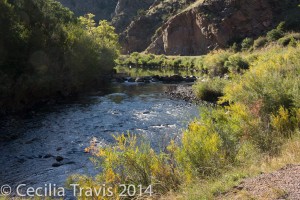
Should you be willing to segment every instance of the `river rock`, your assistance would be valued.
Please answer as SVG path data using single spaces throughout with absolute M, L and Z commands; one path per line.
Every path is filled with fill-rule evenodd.
M 64 158 L 60 156 L 57 156 L 56 159 L 56 161 L 61 162 L 63 159 L 64 161 Z
M 52 167 L 59 167 L 63 165 L 62 163 L 54 163 L 53 162 Z
M 128 82 L 135 82 L 135 79 L 131 77 L 128 79 Z
M 43 158 L 47 158 L 46 159 L 54 156 L 50 154 L 46 154 Z
M 152 77 L 151 82 L 159 82 L 159 79 L 155 78 L 153 78 Z
M 184 80 L 184 78 L 182 76 L 178 75 L 174 75 L 170 77 L 171 81 L 176 82 L 180 82 Z
M 117 79 L 116 77 L 116 82 L 122 83 L 125 82 L 125 78 L 119 77 Z
M 156 75 L 154 76 L 152 76 L 151 81 L 154 82 L 159 82 L 160 80 L 160 76 Z
M 144 82 L 146 80 L 142 77 L 137 77 L 135 80 L 135 82 Z
M 194 76 L 187 76 L 187 78 L 186 76 L 184 80 L 187 82 L 194 82 L 198 79 Z

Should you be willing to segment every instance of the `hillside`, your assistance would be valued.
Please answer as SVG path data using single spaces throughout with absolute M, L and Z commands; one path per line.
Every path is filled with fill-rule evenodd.
M 245 0 L 227 0 L 223 1 L 217 0 L 205 0 L 202 4 L 200 0 L 184 11 L 174 16 L 163 25 L 154 38 L 153 42 L 147 49 L 147 53 L 174 55 L 200 55 L 205 54 L 213 50 L 221 48 L 226 48 L 230 43 L 237 42 L 246 37 L 252 37 L 256 38 L 268 30 L 281 21 L 286 21 L 287 16 L 288 17 L 295 12 L 289 12 L 295 8 L 299 13 L 298 1 L 277 1 Z
M 111 20 L 113 14 L 117 5 L 118 1 L 119 0 L 56 0 L 58 1 L 62 4 L 67 7 L 75 13 L 75 15 L 79 16 L 83 16 L 84 14 L 91 13 L 95 14 L 95 19 L 97 20 L 104 19 Z
M 136 1 L 122 0 L 115 1 L 100 0 L 91 2 L 87 1 L 59 0 L 61 2 L 72 10 L 78 15 L 90 12 L 94 13 L 97 19 L 106 19 L 111 20 L 117 31 L 120 35 L 120 42 L 124 53 L 140 52 L 145 51 L 149 53 L 173 55 L 199 55 L 208 53 L 212 50 L 227 47 L 234 42 L 238 42 L 247 37 L 251 37 L 256 38 L 260 35 L 272 29 L 281 21 L 289 21 L 292 29 L 299 25 L 299 0 L 286 1 L 270 0 L 208 0 L 150 0 Z

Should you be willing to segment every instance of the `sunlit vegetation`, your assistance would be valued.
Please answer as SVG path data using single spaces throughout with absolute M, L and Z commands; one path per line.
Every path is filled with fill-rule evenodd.
M 124 73 L 131 77 L 137 77 L 156 76 L 172 76 L 175 74 L 180 75 L 184 77 L 189 76 L 195 76 L 199 77 L 202 76 L 202 73 L 198 71 L 191 70 L 182 68 L 175 68 L 169 69 L 171 68 L 152 67 L 134 67 L 130 68 L 125 66 L 116 66 L 115 68 L 118 74 L 119 73 L 124 74 Z
M 1 84 L 0 89 L 0 105 L 1 109 L 0 113 L 7 111 L 17 111 L 31 106 L 38 102 L 57 97 L 66 96 L 77 93 L 102 83 L 103 77 L 106 74 L 114 67 L 114 59 L 116 59 L 118 53 L 117 36 L 114 32 L 114 28 L 105 21 L 98 23 L 93 21 L 93 15 L 90 14 L 78 19 L 74 17 L 72 12 L 65 8 L 58 2 L 51 0 L 40 1 L 36 0 L 18 0 L 14 1 L 4 0 L 0 0 L 0 80 Z
M 214 100 L 218 100 L 218 105 L 211 107 L 200 107 L 200 117 L 191 122 L 187 130 L 183 132 L 180 142 L 176 141 L 171 141 L 167 148 L 158 151 L 154 150 L 143 140 L 133 135 L 126 135 L 116 136 L 116 145 L 99 148 L 88 148 L 87 150 L 95 155 L 94 162 L 102 164 L 103 172 L 96 179 L 88 177 L 88 181 L 101 182 L 105 181 L 111 184 L 126 183 L 136 184 L 141 183 L 154 185 L 154 193 L 164 195 L 166 199 L 178 198 L 183 199 L 201 199 L 214 198 L 228 190 L 243 178 L 258 174 L 262 171 L 277 169 L 285 164 L 300 161 L 293 156 L 288 157 L 292 159 L 285 159 L 284 155 L 299 148 L 297 141 L 299 137 L 300 110 L 300 77 L 300 45 L 296 41 L 296 45 L 283 48 L 279 45 L 273 45 L 261 50 L 250 52 L 236 53 L 229 51 L 219 51 L 200 58 L 208 67 L 211 62 L 227 69 L 227 79 L 216 77 L 201 81 L 194 86 L 197 96 L 214 96 L 204 94 L 211 91 L 217 94 Z M 276 164 L 277 159 L 285 161 Z
M 217 102 L 219 98 L 223 96 L 223 90 L 225 86 L 225 85 L 228 81 L 228 80 L 217 77 L 215 78 L 210 78 L 199 81 L 195 84 L 193 86 L 194 92 L 197 98 L 202 100 L 204 101 L 213 102 Z

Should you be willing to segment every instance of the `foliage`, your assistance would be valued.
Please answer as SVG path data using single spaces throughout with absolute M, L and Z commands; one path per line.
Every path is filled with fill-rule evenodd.
M 213 102 L 217 102 L 219 98 L 219 97 L 223 96 L 223 88 L 225 87 L 226 81 L 225 79 L 217 78 L 211 78 L 213 79 L 209 79 L 202 81 L 198 81 L 193 87 L 194 92 L 197 98 L 202 100 L 204 101 Z
M 104 75 L 108 73 L 114 66 L 114 60 L 118 53 L 117 36 L 114 32 L 114 29 L 105 21 L 100 22 L 99 26 L 92 20 L 93 15 L 89 14 L 85 17 L 78 19 L 74 17 L 72 12 L 65 8 L 58 2 L 51 0 L 40 1 L 36 0 L 30 0 L 26 1 L 18 0 L 14 1 L 0 0 L 0 7 L 0 82 L 4 84 L 0 86 L 0 104 L 1 108 L 5 108 L 1 112 L 23 109 L 41 101 L 59 96 L 67 96 L 97 85 L 101 83 Z
M 253 39 L 251 38 L 246 38 L 242 41 L 241 46 L 243 51 L 249 50 L 252 46 L 253 44 Z
M 214 77 L 205 81 L 198 82 L 193 86 L 196 93 L 201 99 L 212 98 L 216 92 L 220 95 L 219 104 L 227 103 L 226 106 L 217 105 L 212 107 L 201 107 L 200 112 L 200 117 L 193 120 L 189 125 L 188 129 L 183 132 L 180 142 L 171 141 L 166 150 L 159 152 L 152 150 L 148 143 L 131 135 L 125 137 L 124 135 L 117 137 L 117 144 L 100 149 L 96 155 L 104 170 L 99 176 L 99 181 L 117 184 L 121 182 L 137 184 L 139 183 L 154 184 L 154 192 L 164 194 L 169 191 L 192 184 L 196 181 L 201 182 L 214 179 L 221 180 L 216 177 L 221 177 L 231 185 L 247 175 L 246 171 L 231 174 L 224 177 L 232 169 L 250 165 L 257 162 L 255 159 L 266 155 L 270 158 L 280 155 L 282 149 L 288 141 L 298 133 L 300 122 L 300 81 L 299 77 L 300 55 L 300 48 L 297 42 L 295 47 L 283 48 L 275 45 L 265 49 L 258 50 L 251 52 L 234 53 L 229 51 L 219 51 L 204 56 L 193 58 L 194 67 L 207 68 L 210 75 L 215 65 L 225 68 L 231 72 L 228 79 Z M 223 187 L 222 182 L 217 181 L 213 183 L 207 183 L 213 187 L 206 190 L 213 196 L 218 195 L 228 187 Z M 170 57 L 160 57 L 165 61 L 180 59 L 180 63 L 189 58 Z M 129 57 L 140 59 L 137 53 Z M 242 73 L 236 73 L 238 68 Z M 196 195 L 195 199 L 200 198 Z
M 135 52 L 128 56 L 121 56 L 117 61 L 118 65 L 123 65 L 141 67 L 153 67 L 176 68 L 180 68 L 193 69 L 201 71 L 206 74 L 206 73 L 213 77 L 214 76 L 222 76 L 228 72 L 228 68 L 225 67 L 224 64 L 227 60 L 229 56 L 234 53 L 227 51 L 216 51 L 204 56 L 199 56 L 195 57 L 191 56 L 169 56 L 148 54 L 144 54 Z
M 117 188 L 121 184 L 143 185 L 145 187 L 152 185 L 154 192 L 163 194 L 171 190 L 177 189 L 180 184 L 180 174 L 175 165 L 174 154 L 173 150 L 169 148 L 168 154 L 163 152 L 159 153 L 159 154 L 154 151 L 147 142 L 139 140 L 136 135 L 127 134 L 126 136 L 123 134 L 119 136 L 115 136 L 116 144 L 112 146 L 109 146 L 98 149 L 92 146 L 85 150 L 93 153 L 96 157 L 93 161 L 102 167 L 103 171 L 95 180 L 89 179 L 91 182 L 95 181 L 95 183 L 105 183 L 113 188 Z M 83 176 L 73 176 L 74 180 L 82 179 Z
M 266 38 L 267 36 L 268 41 L 271 42 L 276 41 L 282 37 L 283 36 L 284 26 L 284 22 L 282 22 L 277 26 L 278 27 L 268 32 Z
M 230 56 L 226 62 L 224 64 L 225 67 L 229 69 L 230 72 L 235 73 L 240 73 L 248 69 L 249 69 L 249 64 L 241 55 L 237 54 Z
M 290 46 L 294 46 L 295 48 L 296 44 L 297 43 L 295 42 L 300 40 L 300 34 L 298 33 L 290 33 L 288 34 L 287 34 L 283 37 L 278 40 L 278 44 L 279 44 L 284 47 L 290 45 Z
M 253 45 L 254 49 L 258 49 L 264 47 L 267 43 L 268 42 L 267 38 L 263 37 L 260 37 L 255 40 Z

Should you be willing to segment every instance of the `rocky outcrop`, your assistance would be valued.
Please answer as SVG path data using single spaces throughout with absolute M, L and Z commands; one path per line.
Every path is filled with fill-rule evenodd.
M 117 5 L 118 0 L 56 0 L 58 1 L 68 8 L 74 12 L 76 16 L 82 16 L 88 13 L 92 13 L 94 14 L 97 21 L 101 19 L 111 20 L 112 17 L 114 12 Z
M 196 0 L 171 1 L 156 0 L 151 6 L 148 10 L 143 13 L 130 23 L 126 30 L 121 34 L 120 39 L 121 46 L 123 47 L 123 53 L 127 53 L 138 52 L 144 51 L 151 43 L 154 35 L 155 35 L 157 30 L 166 22 L 166 20 L 174 15 L 180 10 L 187 6 L 196 1 Z
M 174 55 L 198 55 L 205 54 L 212 50 L 227 47 L 230 42 L 242 39 L 246 37 L 256 37 L 273 28 L 279 21 L 284 20 L 286 14 L 291 7 L 297 7 L 299 0 L 194 0 L 170 0 L 166 1 L 162 0 L 58 0 L 64 5 L 68 7 L 77 15 L 83 15 L 90 12 L 96 15 L 96 20 L 103 19 L 111 20 L 116 29 L 116 32 L 120 34 L 120 42 L 123 54 L 146 51 L 148 53 Z
M 117 32 L 123 32 L 130 23 L 134 18 L 135 17 L 141 13 L 147 11 L 151 5 L 156 1 L 154 0 L 118 0 L 118 2 L 116 6 L 114 15 L 113 20 L 112 22 L 115 27 Z
M 263 32 L 271 28 L 274 21 L 274 11 L 271 5 L 265 0 L 205 0 L 203 3 L 196 7 L 192 8 L 173 17 L 165 24 L 164 24 L 160 33 L 152 44 L 145 50 L 149 53 L 175 55 L 198 55 L 207 53 L 211 50 L 226 47 L 229 41 L 238 38 L 244 38 L 248 36 L 258 36 Z

